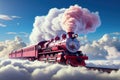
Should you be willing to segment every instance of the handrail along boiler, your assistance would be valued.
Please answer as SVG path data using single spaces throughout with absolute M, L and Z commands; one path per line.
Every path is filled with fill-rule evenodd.
M 18 58 L 23 59 L 36 60 L 48 62 L 55 62 L 63 64 L 67 64 L 68 66 L 68 64 L 74 66 L 85 66 L 86 64 L 85 65 L 85 60 L 86 60 L 89 58 L 85 55 L 83 55 L 82 51 L 79 51 L 80 45 L 80 44 L 77 38 L 78 35 L 76 34 L 73 33 L 75 32 L 68 32 L 67 34 L 63 34 L 61 40 L 58 36 L 53 39 L 46 41 L 42 41 L 35 45 L 34 45 L 27 47 L 14 51 L 12 51 L 9 55 L 10 58 L 16 58 L 14 59 Z

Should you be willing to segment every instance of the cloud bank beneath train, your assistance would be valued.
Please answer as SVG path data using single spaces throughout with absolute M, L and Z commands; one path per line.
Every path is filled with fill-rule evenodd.
M 82 43 L 85 43 L 81 45 L 80 50 L 84 52 L 83 53 L 87 54 L 88 55 L 90 60 L 97 60 L 95 59 L 99 60 L 103 60 L 101 59 L 106 60 L 120 60 L 120 44 L 119 46 L 120 42 L 120 38 L 119 37 L 120 35 L 116 35 L 116 34 L 111 33 L 109 34 L 104 34 L 99 40 L 95 40 L 91 42 L 88 41 L 87 37 L 83 38 L 80 38 L 84 40 L 82 41 L 87 41 Z
M 0 60 L 0 80 L 41 80 L 39 79 L 44 80 L 80 80 L 82 77 L 82 80 L 87 80 L 91 79 L 100 80 L 120 80 L 119 73 L 120 75 L 120 70 L 116 72 L 114 72 L 114 71 L 109 74 L 107 73 L 101 73 L 97 71 L 94 71 L 90 70 L 90 71 L 83 67 L 77 67 L 65 66 L 57 64 L 41 63 L 43 62 L 36 61 L 32 62 L 25 60 L 12 60 L 9 59 L 5 60 Z M 114 65 L 116 65 L 115 63 Z

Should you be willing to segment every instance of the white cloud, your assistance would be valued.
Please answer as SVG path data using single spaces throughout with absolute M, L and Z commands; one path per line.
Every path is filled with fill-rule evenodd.
M 0 19 L 3 20 L 12 20 L 17 18 L 21 18 L 22 17 L 16 16 L 11 16 L 3 14 L 0 14 Z
M 3 14 L 0 14 L 0 20 L 2 20 L 9 21 L 17 18 L 21 18 L 22 17 L 16 16 L 11 16 Z M 0 27 L 7 27 L 7 25 L 0 23 Z M 20 23 L 17 23 L 17 25 L 18 27 Z
M 0 60 L 0 80 L 82 80 L 80 79 L 85 80 L 120 80 L 119 73 L 120 75 L 120 70 L 116 72 L 114 71 L 109 74 L 107 73 L 102 73 L 97 71 L 89 70 L 83 67 L 77 67 L 65 66 L 57 64 L 44 63 L 37 61 L 31 62 L 27 60 L 12 60 L 8 59 L 6 60 L 2 59 L 4 60 Z M 116 65 L 115 63 L 114 65 Z
M 12 35 L 16 35 L 27 38 L 29 37 L 29 34 L 25 32 L 18 32 L 20 33 L 12 32 L 8 32 L 5 34 Z
M 108 59 L 112 59 L 110 60 L 116 59 L 120 59 L 120 51 L 118 51 L 115 47 L 114 45 L 114 47 L 106 46 L 104 47 L 105 49 L 108 53 L 109 54 L 105 57 Z
M 5 34 L 14 35 L 18 33 L 15 32 L 8 32 Z
M 29 37 L 29 34 L 25 32 L 20 32 L 21 35 L 24 35 L 24 37 Z
M 15 80 L 29 80 L 30 75 L 26 75 L 28 74 L 26 70 L 22 69 L 21 71 L 18 67 L 11 66 L 13 65 L 7 65 L 9 66 L 2 67 L 0 70 L 0 79 L 3 80 L 12 80 L 10 79 Z
M 0 27 L 6 27 L 7 25 L 0 23 Z
M 112 33 L 114 35 L 118 35 L 119 37 L 120 33 L 120 32 L 116 32 Z
M 85 36 L 80 37 L 82 36 L 78 36 L 78 38 L 77 38 L 80 42 L 80 44 L 90 43 L 89 42 L 87 38 L 87 35 L 83 35 Z
M 118 37 L 110 35 L 111 34 L 107 34 L 103 35 L 103 37 L 96 41 L 94 41 L 90 43 L 83 44 L 80 49 L 81 51 L 82 49 L 83 53 L 86 53 L 89 57 L 89 59 L 120 59 L 120 44 L 119 46 L 120 42 L 120 39 Z
M 12 20 L 12 18 L 10 16 L 2 14 L 0 14 L 0 19 L 3 20 Z
M 13 18 L 20 18 L 22 17 L 16 16 L 10 16 Z
M 12 51 L 26 46 L 26 45 L 22 40 L 20 37 L 15 37 L 15 39 L 13 40 L 7 40 L 3 42 L 0 42 L 0 58 L 4 58 L 3 57 L 7 58 L 9 53 Z

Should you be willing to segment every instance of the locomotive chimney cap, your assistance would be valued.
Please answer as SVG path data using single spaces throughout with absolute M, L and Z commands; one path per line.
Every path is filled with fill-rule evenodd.
M 74 34 L 74 32 L 69 32 L 67 33 L 69 38 L 72 38 Z
M 60 40 L 60 38 L 61 37 L 57 36 L 55 38 L 56 42 L 58 40 Z
M 62 39 L 66 39 L 66 34 L 62 34 Z

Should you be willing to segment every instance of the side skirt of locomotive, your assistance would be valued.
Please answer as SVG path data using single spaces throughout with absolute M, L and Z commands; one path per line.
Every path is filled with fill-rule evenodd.
M 46 62 L 54 63 L 58 63 L 67 65 L 76 66 L 85 66 L 86 64 L 85 65 L 85 60 L 89 59 L 88 58 L 87 56 L 82 56 L 70 55 L 63 54 L 66 53 L 62 50 L 57 51 L 45 52 L 43 52 L 38 54 L 38 60 Z

